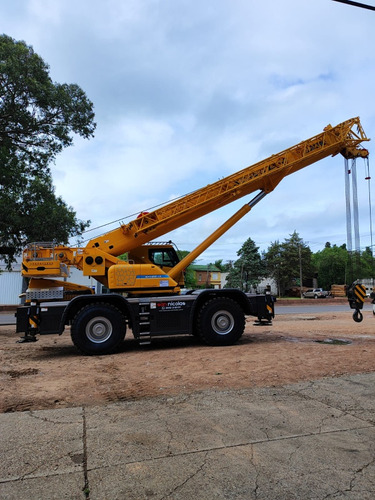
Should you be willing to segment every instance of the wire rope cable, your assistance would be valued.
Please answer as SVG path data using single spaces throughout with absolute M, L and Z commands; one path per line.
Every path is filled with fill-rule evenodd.
M 135 212 L 126 216 L 92 228 L 86 230 L 81 233 L 81 235 L 89 233 L 98 230 L 116 223 L 123 223 L 124 220 L 131 219 L 138 216 L 139 212 Z M 188 193 L 179 196 L 167 201 L 162 202 L 156 205 L 147 208 L 141 211 L 146 212 L 152 211 L 160 207 L 162 207 L 168 204 L 190 195 L 195 192 L 195 190 Z M 84 240 L 80 241 L 80 244 L 86 243 L 93 238 L 89 238 Z M 95 236 L 98 237 L 104 235 L 105 233 L 100 234 Z
M 366 176 L 365 178 L 368 182 L 368 193 L 369 213 L 369 220 L 370 240 L 370 244 L 371 252 L 373 252 L 372 247 L 373 249 L 373 235 L 372 216 L 372 212 L 371 191 L 371 180 L 370 171 L 369 160 L 368 156 L 365 160 L 366 170 Z

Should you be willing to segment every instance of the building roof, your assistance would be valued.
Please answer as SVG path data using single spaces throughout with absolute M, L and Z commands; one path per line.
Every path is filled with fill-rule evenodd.
M 189 266 L 189 268 L 195 271 L 202 271 L 217 272 L 221 272 L 221 270 L 216 266 L 212 264 L 202 265 L 197 265 L 193 264 Z

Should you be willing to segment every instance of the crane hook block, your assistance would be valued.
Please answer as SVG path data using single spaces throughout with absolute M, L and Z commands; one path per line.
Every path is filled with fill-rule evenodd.
M 356 322 L 361 322 L 363 319 L 363 315 L 360 310 L 362 309 L 366 296 L 366 287 L 362 284 L 356 284 L 350 288 L 348 292 L 348 299 L 350 307 L 351 308 L 356 310 L 353 314 L 353 320 Z

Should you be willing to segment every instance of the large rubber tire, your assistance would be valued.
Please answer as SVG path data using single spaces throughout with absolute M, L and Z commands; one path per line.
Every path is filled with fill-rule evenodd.
M 237 302 L 227 297 L 216 297 L 206 302 L 201 308 L 198 314 L 197 321 L 197 332 L 199 336 L 206 344 L 214 346 L 220 346 L 231 345 L 237 342 L 244 332 L 245 324 L 245 318 L 243 310 Z
M 71 337 L 74 344 L 84 355 L 93 355 L 110 354 L 116 352 L 125 338 L 126 328 L 125 318 L 119 310 L 111 304 L 101 303 L 92 303 L 82 308 L 75 316 L 72 322 L 71 329 Z

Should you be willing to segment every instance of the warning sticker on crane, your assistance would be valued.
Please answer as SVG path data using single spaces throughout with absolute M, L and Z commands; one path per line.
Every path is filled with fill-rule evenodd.
M 366 297 L 366 288 L 365 286 L 361 284 L 357 284 L 354 288 L 354 294 L 356 298 L 359 302 L 363 303 Z

